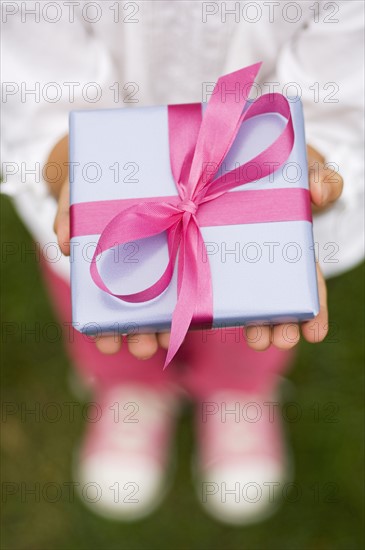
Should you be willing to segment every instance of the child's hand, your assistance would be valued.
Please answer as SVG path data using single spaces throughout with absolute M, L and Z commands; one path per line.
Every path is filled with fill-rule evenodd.
M 319 153 L 309 146 L 308 151 L 308 163 L 311 198 L 315 210 L 324 209 L 340 197 L 343 186 L 343 181 L 341 176 L 324 167 L 324 159 Z M 245 331 L 248 345 L 259 352 L 266 349 L 272 344 L 281 349 L 289 349 L 296 345 L 300 338 L 299 324 L 281 324 L 270 327 L 266 325 L 259 326 L 255 325 L 246 327 Z M 307 341 L 313 343 L 323 341 L 328 331 L 328 315 L 326 285 L 322 274 L 317 263 L 317 272 L 320 306 L 319 314 L 312 320 L 301 324 L 302 334 Z M 69 255 L 70 251 L 69 212 L 69 184 L 67 178 L 59 191 L 59 204 L 54 226 L 60 248 L 65 255 Z M 159 334 L 139 334 L 137 339 L 135 334 L 128 341 L 129 350 L 136 358 L 147 359 L 154 355 L 159 346 L 167 349 L 169 341 L 169 333 L 161 333 Z M 101 336 L 96 341 L 96 345 L 101 352 L 108 354 L 116 353 L 121 348 L 121 337 L 111 336 Z
M 54 224 L 54 230 L 57 236 L 59 246 L 63 254 L 67 256 L 70 254 L 70 230 L 69 207 L 69 182 L 66 178 L 59 191 L 58 200 L 58 208 Z M 127 336 L 129 351 L 136 357 L 142 359 L 146 359 L 152 356 L 157 350 L 159 345 L 167 350 L 169 337 L 167 333 L 159 334 L 135 334 L 129 339 Z M 95 343 L 99 350 L 106 354 L 112 354 L 118 352 L 121 346 L 121 337 L 112 335 L 110 336 L 101 336 L 96 339 Z
M 343 186 L 343 180 L 340 175 L 325 167 L 325 159 L 315 150 L 309 145 L 307 149 L 308 157 L 309 183 L 312 203 L 314 212 L 327 208 L 333 202 L 339 198 L 342 192 Z M 246 337 L 249 346 L 255 350 L 262 351 L 267 349 L 272 344 L 281 349 L 286 350 L 295 346 L 298 342 L 300 338 L 300 330 L 298 324 L 280 324 L 273 326 L 260 326 L 254 325 L 245 329 Z M 317 274 L 320 308 L 318 315 L 313 319 L 301 324 L 301 331 L 304 338 L 309 342 L 314 343 L 322 341 L 326 337 L 328 330 L 328 314 L 326 284 L 322 273 L 317 262 Z

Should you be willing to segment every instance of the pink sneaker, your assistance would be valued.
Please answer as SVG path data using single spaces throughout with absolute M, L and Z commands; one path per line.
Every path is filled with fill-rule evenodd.
M 276 510 L 279 498 L 288 479 L 288 458 L 284 447 L 279 404 L 275 398 L 224 391 L 213 395 L 201 403 L 197 412 L 198 470 L 199 480 L 196 484 L 199 501 L 210 515 L 224 523 L 241 525 L 258 522 L 269 516 Z
M 138 385 L 125 385 L 111 389 L 101 396 L 100 401 L 91 407 L 89 414 L 89 425 L 84 443 L 79 454 L 76 477 L 81 498 L 95 512 L 107 518 L 129 521 L 140 519 L 151 513 L 161 502 L 167 491 L 169 478 L 171 474 L 171 440 L 178 407 L 178 400 L 171 390 L 154 390 Z

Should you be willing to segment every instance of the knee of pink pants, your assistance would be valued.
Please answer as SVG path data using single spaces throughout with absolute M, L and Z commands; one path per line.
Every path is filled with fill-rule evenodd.
M 294 351 L 284 351 L 272 346 L 265 351 L 258 352 L 249 347 L 244 335 L 243 327 L 236 327 L 232 328 L 221 328 L 203 331 L 190 331 L 184 344 L 187 348 L 186 353 L 186 368 L 182 374 L 185 388 L 197 398 L 204 398 L 208 395 L 223 390 L 242 391 L 246 393 L 269 393 L 274 389 L 281 377 L 288 369 L 292 363 L 295 355 Z

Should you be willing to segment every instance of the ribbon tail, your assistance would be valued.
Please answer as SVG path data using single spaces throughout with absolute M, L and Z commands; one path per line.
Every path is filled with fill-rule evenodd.
M 164 366 L 166 368 L 176 354 L 182 343 L 190 326 L 194 313 L 197 297 L 197 287 L 198 276 L 197 251 L 199 230 L 194 221 L 190 220 L 188 229 L 183 235 L 179 253 L 179 278 L 177 303 L 172 317 L 170 341 Z
M 198 230 L 197 262 L 199 275 L 197 285 L 197 298 L 195 310 L 192 321 L 192 323 L 202 329 L 207 329 L 212 327 L 213 319 L 213 290 L 210 264 L 205 244 L 200 230 Z

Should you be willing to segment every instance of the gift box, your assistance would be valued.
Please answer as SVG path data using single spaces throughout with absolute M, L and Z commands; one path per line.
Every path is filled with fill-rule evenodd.
M 259 64 L 220 78 L 208 104 L 75 111 L 70 114 L 71 281 L 73 326 L 85 334 L 154 332 L 173 330 L 168 361 L 177 350 L 188 328 L 237 326 L 249 323 L 267 323 L 296 322 L 313 318 L 319 309 L 308 182 L 308 174 L 302 106 L 298 97 L 288 100 L 279 94 L 271 94 L 249 102 L 246 97 L 259 68 Z M 241 94 L 228 92 L 239 89 Z

